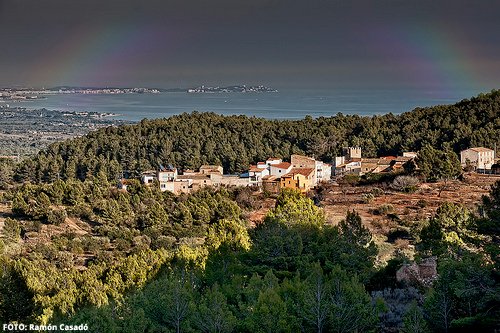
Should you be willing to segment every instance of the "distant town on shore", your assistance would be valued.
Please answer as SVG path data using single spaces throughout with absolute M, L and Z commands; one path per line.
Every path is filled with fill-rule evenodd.
M 179 92 L 190 93 L 259 93 L 278 92 L 278 90 L 261 85 L 243 85 L 221 86 L 208 86 L 202 85 L 197 87 L 185 88 L 174 88 L 168 89 L 136 87 L 127 88 L 113 87 L 85 87 L 63 86 L 35 89 L 37 88 L 0 88 L 0 101 L 5 100 L 33 100 L 45 98 L 46 95 L 65 94 L 88 94 L 92 95 L 129 94 L 151 94 Z

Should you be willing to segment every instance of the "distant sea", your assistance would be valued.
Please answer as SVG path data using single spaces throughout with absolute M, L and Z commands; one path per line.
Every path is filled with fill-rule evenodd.
M 296 90 L 281 90 L 276 93 L 223 93 L 205 94 L 171 93 L 149 94 L 93 95 L 68 94 L 50 95 L 43 99 L 33 101 L 11 102 L 1 103 L 33 109 L 45 108 L 54 110 L 75 111 L 90 111 L 117 114 L 116 119 L 131 121 L 139 121 L 145 118 L 162 118 L 181 113 L 194 111 L 207 112 L 213 112 L 225 115 L 242 115 L 260 117 L 271 119 L 300 119 L 308 115 L 315 117 L 328 117 L 338 114 L 377 115 L 389 113 L 398 114 L 420 107 L 454 103 L 466 98 L 477 95 L 479 91 L 466 91 L 442 92 L 430 90 L 350 90 L 344 89 L 318 90 Z

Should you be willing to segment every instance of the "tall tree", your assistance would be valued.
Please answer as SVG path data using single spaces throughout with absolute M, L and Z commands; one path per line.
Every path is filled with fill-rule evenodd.
M 219 285 L 215 285 L 204 293 L 197 307 L 198 311 L 194 316 L 195 325 L 198 327 L 201 332 L 208 333 L 228 333 L 233 331 L 237 320 L 228 306 L 226 297 L 224 295 L 219 289 Z
M 330 292 L 329 285 L 321 267 L 319 264 L 314 264 L 312 272 L 305 281 L 305 290 L 304 290 L 301 308 L 301 314 L 311 329 L 318 333 L 322 333 L 325 329 L 328 320 L 328 316 L 330 309 Z

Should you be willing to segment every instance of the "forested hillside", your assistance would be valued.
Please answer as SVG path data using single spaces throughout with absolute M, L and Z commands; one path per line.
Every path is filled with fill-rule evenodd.
M 194 168 L 203 163 L 221 163 L 230 171 L 241 171 L 251 161 L 298 152 L 329 159 L 346 144 L 362 146 L 366 155 L 394 154 L 403 150 L 420 150 L 420 177 L 434 181 L 453 178 L 462 170 L 447 152 L 475 145 L 491 146 L 500 139 L 500 91 L 449 106 L 420 109 L 398 116 L 388 115 L 369 118 L 339 115 L 329 118 L 282 121 L 192 113 L 161 120 L 143 120 L 140 124 L 96 131 L 87 136 L 54 145 L 17 167 L 10 160 L 1 164 L 4 188 L 0 193 L 0 323 L 86 324 L 89 332 L 290 332 L 494 332 L 500 330 L 500 181 L 483 189 L 485 196 L 466 206 L 458 191 L 447 189 L 456 201 L 437 204 L 433 211 L 422 210 L 429 202 L 406 197 L 391 201 L 403 192 L 429 193 L 415 174 L 395 178 L 391 184 L 362 185 L 346 179 L 336 184 L 323 185 L 311 194 L 315 200 L 287 188 L 272 198 L 248 188 L 207 188 L 177 196 L 131 179 L 127 190 L 118 190 L 112 180 L 124 171 L 132 175 L 161 163 Z M 411 257 L 402 251 L 380 261 L 382 247 L 359 213 L 352 209 L 383 194 L 392 204 L 401 203 L 397 210 L 386 202 L 372 213 L 384 216 L 379 226 L 391 220 L 396 227 L 391 235 L 412 248 Z M 397 281 L 395 272 L 405 264 L 432 256 L 436 258 L 438 275 L 427 281 Z M 327 209 L 341 201 L 325 201 L 322 196 L 345 197 L 349 191 L 357 198 L 338 224 L 327 218 Z M 251 225 L 250 215 L 260 210 L 260 222 Z M 403 210 L 416 211 L 403 220 L 397 212 Z M 31 182 L 12 182 L 14 172 L 18 180 Z M 433 147 L 444 148 L 443 155 Z
M 474 215 L 462 205 L 444 204 L 421 229 L 415 241 L 418 257 L 437 256 L 439 277 L 431 286 L 396 283 L 395 272 L 407 259 L 402 256 L 396 257 L 384 267 L 376 267 L 377 248 L 357 212 L 349 212 L 339 225 L 327 225 L 323 210 L 298 192 L 283 191 L 261 225 L 249 229 L 240 209 L 229 192 L 206 189 L 186 197 L 171 198 L 141 185 L 132 194 L 100 193 L 96 185 L 92 191 L 88 185 L 74 203 L 72 191 L 59 191 L 45 186 L 26 187 L 18 192 L 14 206 L 17 219 L 7 219 L 0 248 L 4 254 L 0 258 L 0 319 L 5 322 L 87 324 L 91 332 L 371 332 L 466 332 L 472 329 L 487 332 L 500 328 L 500 287 L 498 245 L 500 181 L 480 206 L 481 216 Z M 62 223 L 50 218 L 51 211 L 65 203 L 69 216 L 78 216 L 93 226 L 87 233 L 68 230 L 62 233 L 52 226 Z M 43 243 L 25 241 L 36 232 L 37 223 L 44 234 L 52 234 L 50 241 Z M 37 197 L 44 198 L 44 206 L 31 207 L 22 203 L 41 204 Z M 76 183 L 61 184 L 57 187 L 72 188 Z
M 339 114 L 333 117 L 313 119 L 309 117 L 299 121 L 283 120 L 268 120 L 243 116 L 223 116 L 212 113 L 199 113 L 183 114 L 165 119 L 143 120 L 139 124 L 101 129 L 84 137 L 53 144 L 47 149 L 39 153 L 36 158 L 25 161 L 16 171 L 17 180 L 45 181 L 49 182 L 59 178 L 68 179 L 77 178 L 83 180 L 92 175 L 104 174 L 110 179 L 115 179 L 123 173 L 133 177 L 142 171 L 162 165 L 171 164 L 180 168 L 196 168 L 203 164 L 222 164 L 227 174 L 244 171 L 248 164 L 274 156 L 286 158 L 294 153 L 310 155 L 328 161 L 341 152 L 341 148 L 349 145 L 362 146 L 364 156 L 395 155 L 404 151 L 419 151 L 426 143 L 439 149 L 447 142 L 457 152 L 471 146 L 490 146 L 496 143 L 500 146 L 500 90 L 451 105 L 420 108 L 397 116 L 391 114 L 369 117 L 351 116 Z

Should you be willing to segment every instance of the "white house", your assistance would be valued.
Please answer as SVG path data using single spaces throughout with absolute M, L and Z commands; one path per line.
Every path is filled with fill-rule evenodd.
M 270 175 L 278 177 L 280 177 L 288 173 L 289 173 L 292 168 L 292 164 L 287 162 L 280 162 L 282 163 L 275 164 L 271 164 L 270 167 Z
M 405 157 L 416 158 L 417 157 L 417 153 L 415 152 L 403 152 L 403 157 Z
M 249 181 L 250 185 L 254 185 L 261 186 L 262 184 L 262 178 L 265 176 L 269 175 L 269 170 L 268 170 L 266 165 L 264 163 L 263 167 L 262 165 L 251 165 L 249 169 Z
M 157 177 L 160 183 L 170 181 L 172 181 L 176 179 L 178 174 L 177 168 L 174 168 L 170 169 L 160 169 L 157 173 Z
M 314 185 L 316 185 L 321 182 L 325 181 L 329 181 L 331 178 L 331 173 L 332 167 L 330 164 L 320 161 L 316 160 L 315 163 L 316 178 L 315 182 L 316 181 Z
M 276 165 L 282 163 L 282 159 L 274 157 L 273 157 L 266 159 L 266 164 L 267 166 Z
M 460 152 L 461 162 L 462 166 L 466 166 L 468 162 L 477 169 L 490 169 L 495 162 L 495 151 L 491 149 L 482 147 L 473 147 Z
M 352 174 L 359 175 L 361 172 L 361 161 L 356 160 L 354 161 L 346 162 L 346 163 L 338 165 L 335 168 L 335 174 L 336 176 L 340 176 L 348 174 Z
M 150 170 L 152 171 L 147 171 L 142 173 L 141 180 L 143 184 L 152 184 L 157 178 L 157 174 L 155 170 Z

